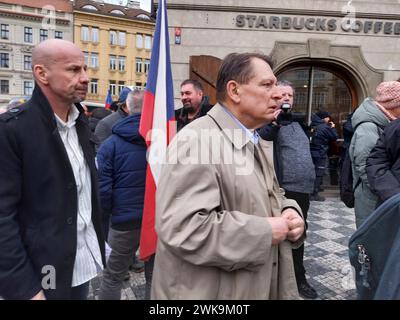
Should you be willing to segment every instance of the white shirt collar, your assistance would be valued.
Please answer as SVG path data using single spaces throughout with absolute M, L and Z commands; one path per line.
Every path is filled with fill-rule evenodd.
M 80 112 L 79 111 L 75 105 L 72 105 L 69 111 L 68 118 L 67 122 L 64 122 L 58 115 L 54 113 L 56 120 L 58 129 L 60 130 L 61 129 L 70 128 L 74 126 L 76 122 L 76 120 L 79 116 Z
M 259 135 L 257 131 L 255 130 L 251 130 L 246 127 L 230 112 L 226 107 L 221 104 L 221 105 L 223 108 L 232 119 L 244 130 L 250 139 L 253 143 L 254 144 L 258 144 L 259 140 Z

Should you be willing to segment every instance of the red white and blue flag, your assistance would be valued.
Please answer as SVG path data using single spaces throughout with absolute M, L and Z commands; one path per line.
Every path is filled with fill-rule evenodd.
M 105 109 L 110 109 L 110 107 L 113 101 L 112 100 L 111 92 L 109 89 L 108 91 L 105 103 Z
M 149 259 L 156 251 L 157 235 L 155 229 L 155 214 L 156 206 L 155 195 L 162 165 L 165 162 L 167 146 L 169 142 L 176 133 L 176 125 L 174 117 L 174 110 L 173 87 L 170 59 L 168 28 L 166 4 L 166 0 L 160 0 L 158 9 L 150 63 L 150 68 L 145 91 L 139 131 L 146 141 L 148 149 L 147 156 L 148 163 L 146 177 L 146 186 L 144 208 L 142 222 L 140 245 L 140 258 L 145 261 Z

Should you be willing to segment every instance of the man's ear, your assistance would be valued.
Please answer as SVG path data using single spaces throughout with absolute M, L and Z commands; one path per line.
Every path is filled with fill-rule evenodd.
M 41 65 L 37 64 L 39 65 L 34 65 L 33 69 L 33 73 L 35 77 L 36 81 L 37 81 L 43 84 L 47 85 L 49 82 L 47 78 L 47 71 L 44 65 Z
M 239 85 L 236 81 L 232 80 L 228 82 L 226 86 L 227 90 L 227 95 L 233 102 L 238 103 L 240 102 L 240 94 Z

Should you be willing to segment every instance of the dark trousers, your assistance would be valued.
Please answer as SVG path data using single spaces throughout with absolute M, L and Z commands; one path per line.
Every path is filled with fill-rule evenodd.
M 153 272 L 155 256 L 155 254 L 151 256 L 148 261 L 145 261 L 145 278 L 146 282 L 145 289 L 145 300 L 150 300 L 151 296 L 151 289 Z
M 323 177 L 325 173 L 327 161 L 327 157 L 321 158 L 317 157 L 319 158 L 312 158 L 314 165 L 315 169 L 316 177 L 314 185 L 314 190 L 313 194 L 316 195 L 317 195 L 319 191 L 323 181 Z
M 75 287 L 72 287 L 71 294 L 71 300 L 87 300 L 87 298 L 89 291 L 89 281 L 87 282 Z
M 292 250 L 293 260 L 296 279 L 297 283 L 304 282 L 306 279 L 305 275 L 306 271 L 305 270 L 303 261 L 304 255 L 304 243 L 298 248 Z M 285 194 L 286 198 L 295 200 L 301 208 L 305 222 L 305 233 L 308 226 L 307 221 L 307 217 L 310 204 L 309 194 L 302 193 L 296 192 L 286 191 Z

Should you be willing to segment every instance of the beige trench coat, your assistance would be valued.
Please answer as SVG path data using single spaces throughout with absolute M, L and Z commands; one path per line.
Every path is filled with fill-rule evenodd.
M 274 173 L 272 155 L 272 143 L 259 140 L 263 151 L 254 154 L 254 145 L 244 131 L 222 107 L 218 104 L 211 109 L 207 115 L 193 122 L 180 131 L 168 148 L 168 164 L 163 167 L 159 181 L 157 192 L 156 229 L 159 236 L 152 282 L 152 299 L 297 299 L 298 295 L 292 259 L 292 248 L 300 245 L 303 239 L 295 244 L 285 241 L 277 246 L 272 244 L 272 233 L 271 228 L 265 217 L 279 216 L 284 207 L 292 207 L 301 212 L 301 210 L 295 201 L 284 198 Z

